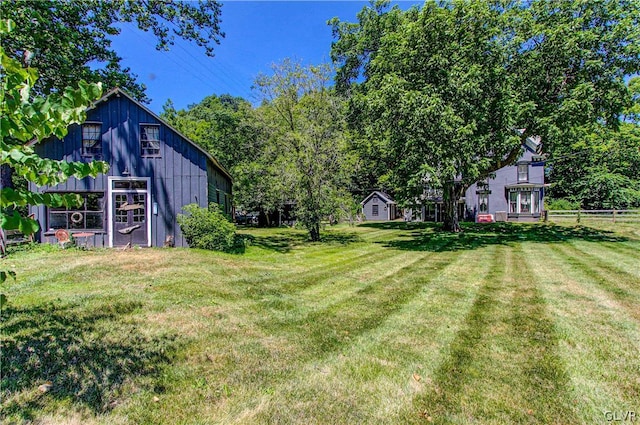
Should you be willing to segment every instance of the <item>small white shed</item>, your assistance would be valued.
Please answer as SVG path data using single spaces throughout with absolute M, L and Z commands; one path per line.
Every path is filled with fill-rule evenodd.
M 396 203 L 389 195 L 379 191 L 375 191 L 370 194 L 361 202 L 363 213 L 367 221 L 388 221 L 396 219 L 398 216 L 398 211 Z

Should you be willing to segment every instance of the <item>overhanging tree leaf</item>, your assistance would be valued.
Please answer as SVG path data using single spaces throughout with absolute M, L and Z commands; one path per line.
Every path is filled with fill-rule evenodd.
M 68 163 L 41 158 L 35 154 L 30 145 L 50 136 L 63 137 L 67 134 L 67 128 L 72 124 L 78 124 L 84 121 L 86 108 L 101 96 L 101 85 L 79 82 L 79 88 L 74 89 L 70 87 L 46 97 L 32 97 L 31 93 L 38 74 L 35 70 L 22 68 L 19 62 L 7 56 L 3 47 L 0 47 L 0 75 L 2 79 L 2 89 L 0 93 L 0 115 L 2 119 L 0 138 L 0 166 L 10 167 L 15 174 L 37 185 L 54 185 L 64 181 L 71 177 L 82 178 L 107 172 L 108 164 L 104 162 L 94 162 L 88 163 L 76 162 Z M 26 235 L 31 234 L 38 230 L 37 222 L 27 217 L 22 217 L 18 211 L 12 208 L 27 205 L 59 206 L 63 204 L 69 205 L 79 200 L 77 196 L 63 196 L 52 194 L 40 194 L 21 189 L 3 188 L 0 192 L 0 223 L 3 231 L 17 229 Z M 14 27 L 14 23 L 4 20 L 0 26 L 0 34 L 4 40 L 7 31 Z M 2 271 L 2 280 L 15 275 L 12 271 Z
M 110 1 L 88 0 L 54 0 L 50 1 L 0 1 L 0 16 L 19 24 L 2 37 L 1 43 L 8 56 L 40 70 L 41 76 L 33 88 L 36 94 L 46 94 L 63 91 L 65 87 L 76 85 L 77 81 L 102 82 L 107 90 L 116 87 L 124 88 L 138 100 L 147 101 L 145 86 L 136 82 L 136 77 L 129 68 L 122 67 L 120 58 L 111 46 L 111 38 L 121 32 L 120 22 L 134 22 L 140 30 L 152 32 L 157 41 L 157 50 L 168 50 L 177 36 L 204 48 L 206 54 L 212 56 L 215 47 L 224 35 L 220 27 L 221 3 L 211 0 L 195 2 L 185 1 L 146 1 L 124 0 Z M 81 101 L 84 96 L 91 97 L 92 93 L 84 93 L 76 99 Z

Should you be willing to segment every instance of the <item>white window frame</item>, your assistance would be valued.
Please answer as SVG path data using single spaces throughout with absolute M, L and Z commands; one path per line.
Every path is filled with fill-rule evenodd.
M 79 207 L 62 207 L 58 208 L 48 207 L 46 209 L 46 220 L 48 232 L 49 232 L 59 229 L 64 229 L 73 232 L 82 232 L 87 231 L 101 233 L 105 233 L 105 216 L 107 213 L 105 194 L 104 192 L 94 191 L 86 191 L 84 192 L 47 192 L 47 193 L 70 194 L 76 193 L 83 198 L 83 204 Z M 87 209 L 87 197 L 90 195 L 97 195 L 102 196 L 102 210 L 91 210 Z M 102 225 L 99 227 L 86 227 L 86 216 L 88 214 L 94 214 L 97 213 L 102 213 Z M 55 228 L 51 226 L 51 214 L 64 214 L 66 217 L 67 225 L 63 228 L 59 227 Z M 73 217 L 76 213 L 80 213 L 80 218 L 85 224 L 83 227 L 71 227 L 68 225 L 69 221 L 73 221 Z
M 94 158 L 103 158 L 102 128 L 102 122 L 97 122 L 89 121 L 81 124 L 81 154 L 83 157 Z M 99 127 L 98 133 L 98 137 L 95 139 L 95 143 L 99 145 L 100 153 L 94 152 L 87 152 L 85 145 L 85 140 L 93 140 L 91 139 L 85 139 L 85 128 L 88 128 L 90 126 L 95 127 Z
M 483 214 L 488 214 L 489 210 L 489 194 L 488 190 L 483 192 L 479 192 L 477 193 L 478 199 L 478 213 Z M 486 199 L 486 210 L 482 211 L 481 207 L 482 203 L 482 199 Z
M 525 183 L 529 182 L 529 164 L 527 163 L 521 163 L 517 164 L 517 182 L 520 183 Z
M 531 215 L 540 214 L 540 188 L 536 187 L 524 187 L 522 188 L 510 188 L 508 194 L 509 214 L 516 214 Z M 528 201 L 529 208 L 529 212 L 522 212 L 523 201 Z M 523 199 L 523 194 L 529 192 L 527 199 Z M 515 211 L 513 211 L 513 201 L 515 201 Z M 515 200 L 511 195 L 516 194 Z
M 140 151 L 141 157 L 150 158 L 162 158 L 162 146 L 160 134 L 161 129 L 161 125 L 152 123 L 140 123 L 139 127 L 139 131 Z M 157 139 L 143 139 L 143 129 L 146 127 L 152 127 L 157 128 Z M 148 146 L 145 149 L 145 143 L 149 144 L 152 143 L 157 143 L 158 147 L 157 146 L 158 153 L 154 154 L 145 153 L 145 150 L 156 149 Z

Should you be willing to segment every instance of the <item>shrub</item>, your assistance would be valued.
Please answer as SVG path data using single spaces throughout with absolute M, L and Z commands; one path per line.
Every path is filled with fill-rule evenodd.
M 235 227 L 222 212 L 217 204 L 211 203 L 208 208 L 201 208 L 196 203 L 187 205 L 183 209 L 187 214 L 178 214 L 178 223 L 185 238 L 190 247 L 203 249 L 223 251 L 230 251 L 235 250 L 237 242 L 236 241 Z
M 550 199 L 546 198 L 545 201 L 545 208 L 548 210 L 576 210 L 580 208 L 580 201 L 574 201 L 564 198 L 554 199 Z

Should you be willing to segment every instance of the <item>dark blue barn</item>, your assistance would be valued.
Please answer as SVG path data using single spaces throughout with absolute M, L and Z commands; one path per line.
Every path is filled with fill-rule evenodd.
M 144 106 L 119 89 L 115 89 L 98 101 L 87 112 L 87 120 L 81 125 L 70 126 L 68 135 L 62 140 L 52 138 L 35 145 L 34 149 L 42 157 L 59 160 L 72 161 L 104 160 L 110 164 L 109 174 L 80 180 L 73 178 L 60 185 L 30 189 L 42 192 L 66 192 L 79 193 L 84 199 L 84 204 L 77 208 L 54 208 L 36 207 L 31 209 L 42 228 L 37 236 L 42 242 L 56 242 L 55 233 L 57 229 L 65 229 L 71 234 L 81 235 L 89 245 L 101 247 L 134 246 L 163 246 L 167 240 L 178 246 L 187 246 L 176 220 L 184 205 L 196 203 L 203 207 L 212 202 L 220 204 L 228 214 L 232 214 L 232 178 L 215 158 L 181 134 Z

